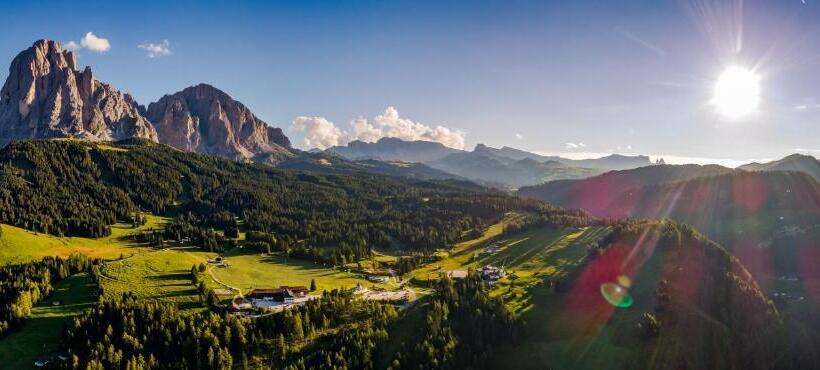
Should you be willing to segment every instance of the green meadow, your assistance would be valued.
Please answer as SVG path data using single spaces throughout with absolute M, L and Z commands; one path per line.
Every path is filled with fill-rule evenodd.
M 68 323 L 74 317 L 92 306 L 97 300 L 98 290 L 89 275 L 85 273 L 70 276 L 56 285 L 54 294 L 48 299 L 42 301 L 33 308 L 32 314 L 21 329 L 13 332 L 3 340 L 0 349 L 0 367 L 7 369 L 15 369 L 34 368 L 33 359 L 40 355 L 47 354 L 57 349 L 64 324 Z M 53 304 L 59 301 L 59 305 Z
M 229 267 L 211 267 L 210 271 L 215 279 L 225 285 L 233 287 L 246 293 L 255 288 L 262 288 L 277 287 L 283 285 L 295 285 L 310 286 L 311 279 L 316 281 L 318 291 L 344 288 L 349 289 L 355 287 L 358 283 L 368 287 L 375 286 L 390 289 L 392 284 L 379 284 L 368 281 L 360 274 L 345 271 L 298 259 L 288 258 L 277 254 L 265 255 L 240 249 L 234 249 L 221 255 L 227 260 Z M 212 253 L 198 252 L 195 254 L 204 258 L 211 258 L 217 255 Z
M 132 234 L 153 229 L 160 229 L 167 222 L 166 218 L 146 214 L 147 220 L 146 224 L 135 228 L 129 224 L 119 223 L 111 226 L 112 232 L 110 236 L 95 239 L 78 237 L 61 237 L 29 231 L 21 228 L 3 224 L 0 239 L 0 264 L 4 264 L 35 261 L 47 256 L 57 256 L 66 257 L 73 253 L 81 253 L 93 258 L 112 259 L 122 256 L 127 256 L 148 250 L 146 246 L 131 242 L 127 237 Z

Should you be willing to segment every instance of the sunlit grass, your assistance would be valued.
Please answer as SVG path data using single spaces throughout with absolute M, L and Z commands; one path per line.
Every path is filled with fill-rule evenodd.
M 122 255 L 126 256 L 147 250 L 146 246 L 126 240 L 127 235 L 151 229 L 161 228 L 169 219 L 151 215 L 147 215 L 147 224 L 134 228 L 129 224 L 119 223 L 112 226 L 112 235 L 103 238 L 61 237 L 35 232 L 12 226 L 3 224 L 0 239 L 0 264 L 4 264 L 35 261 L 47 256 L 57 256 L 66 257 L 73 253 L 80 253 L 93 258 L 114 259 Z

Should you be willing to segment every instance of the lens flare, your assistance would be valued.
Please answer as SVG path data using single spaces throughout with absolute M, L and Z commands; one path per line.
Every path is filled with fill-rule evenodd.
M 628 276 L 624 275 L 619 275 L 617 278 L 617 283 L 623 287 L 627 288 L 631 287 L 631 280 Z
M 633 305 L 633 300 L 628 291 L 628 289 L 620 285 L 613 283 L 603 283 L 600 288 L 601 293 L 605 300 L 614 306 L 620 308 L 627 308 Z

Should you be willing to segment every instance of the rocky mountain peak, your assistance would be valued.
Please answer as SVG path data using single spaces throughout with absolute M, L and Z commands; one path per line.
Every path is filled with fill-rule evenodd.
M 198 84 L 171 95 L 167 95 L 147 107 L 146 115 L 155 126 L 159 134 L 160 142 L 185 150 L 201 152 L 244 160 L 267 154 L 287 153 L 291 146 L 289 139 L 283 134 L 281 129 L 268 126 L 265 122 L 259 119 L 245 106 L 222 91 L 208 84 Z
M 12 140 L 61 137 L 71 137 L 92 140 L 117 140 L 133 137 L 145 138 L 156 141 L 157 134 L 150 122 L 141 115 L 134 99 L 95 79 L 89 66 L 79 73 L 76 57 L 72 51 L 63 49 L 58 42 L 44 39 L 38 41 L 15 57 L 11 64 L 8 77 L 0 92 L 0 146 L 4 146 Z

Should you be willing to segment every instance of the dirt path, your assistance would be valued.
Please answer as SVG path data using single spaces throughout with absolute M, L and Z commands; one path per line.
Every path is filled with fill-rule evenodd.
M 207 270 L 208 273 L 212 280 L 218 284 L 219 284 L 227 288 L 236 292 L 235 297 L 233 298 L 242 296 L 242 292 L 240 288 L 232 286 L 218 279 L 213 272 L 214 267 L 216 266 L 210 266 Z

